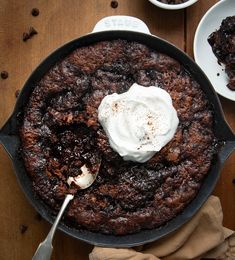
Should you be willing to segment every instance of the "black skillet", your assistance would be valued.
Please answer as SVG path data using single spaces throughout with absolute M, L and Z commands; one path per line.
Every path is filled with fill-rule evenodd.
M 58 61 L 77 48 L 105 40 L 123 39 L 140 42 L 159 52 L 165 53 L 179 61 L 191 74 L 200 85 L 214 109 L 214 130 L 216 136 L 223 144 L 215 159 L 209 172 L 203 183 L 201 188 L 197 195 L 189 205 L 184 209 L 182 213 L 160 228 L 149 230 L 144 230 L 138 233 L 122 236 L 107 235 L 83 230 L 79 230 L 71 228 L 62 223 L 60 224 L 59 229 L 71 236 L 94 245 L 110 247 L 131 247 L 157 240 L 177 229 L 185 223 L 194 215 L 207 199 L 212 192 L 220 174 L 220 171 L 226 159 L 235 148 L 235 136 L 225 121 L 219 100 L 211 84 L 203 72 L 195 62 L 179 49 L 165 41 L 154 36 L 136 32 L 126 31 L 102 31 L 104 32 L 93 33 L 74 40 L 64 45 L 55 51 L 44 60 L 35 70 L 31 75 L 25 84 L 19 96 L 13 113 L 6 123 L 0 131 L 0 141 L 8 153 L 13 163 L 16 176 L 26 196 L 35 209 L 49 222 L 53 224 L 54 218 L 52 212 L 40 199 L 36 197 L 32 190 L 31 181 L 27 174 L 22 160 L 19 155 L 20 142 L 18 132 L 18 123 L 17 114 L 21 112 L 27 101 L 33 89 L 34 84 Z

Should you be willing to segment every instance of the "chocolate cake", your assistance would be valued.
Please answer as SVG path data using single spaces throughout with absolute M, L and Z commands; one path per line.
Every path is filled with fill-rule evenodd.
M 220 28 L 214 32 L 208 37 L 208 41 L 211 46 L 214 53 L 217 58 L 219 63 L 223 63 L 225 66 L 225 70 L 227 74 L 229 79 L 229 83 L 227 85 L 231 90 L 235 90 L 235 16 L 231 16 L 226 18 L 222 21 Z
M 157 0 L 160 2 L 167 4 L 181 4 L 186 2 L 189 0 Z
M 190 74 L 179 62 L 140 43 L 121 40 L 100 42 L 86 47 L 80 47 L 53 66 L 33 88 L 31 95 L 25 108 L 23 122 L 20 131 L 23 155 L 26 169 L 32 180 L 32 186 L 37 196 L 52 208 L 56 214 L 59 209 L 66 193 L 72 192 L 75 196 L 64 215 L 66 224 L 81 229 L 85 229 L 104 233 L 121 235 L 159 227 L 179 214 L 195 196 L 200 188 L 204 177 L 209 171 L 213 157 L 216 152 L 216 142 L 213 131 L 213 111 L 199 84 L 194 80 Z M 167 91 L 172 99 L 180 121 L 173 139 L 150 159 L 144 163 L 125 161 L 115 152 L 110 147 L 108 138 L 97 119 L 97 109 L 102 99 L 107 95 L 115 92 L 120 93 L 127 91 L 134 82 L 144 86 L 157 86 Z M 92 186 L 85 190 L 80 190 L 73 184 L 69 187 L 66 181 L 69 176 L 75 176 L 79 174 L 81 166 L 85 165 L 89 168 L 101 162 L 98 177 Z

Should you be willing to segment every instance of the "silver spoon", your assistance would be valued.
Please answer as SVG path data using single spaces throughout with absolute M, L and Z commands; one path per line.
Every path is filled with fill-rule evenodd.
M 69 203 L 74 197 L 75 196 L 71 194 L 67 194 L 65 197 L 64 201 L 60 210 L 53 225 L 52 226 L 45 240 L 39 244 L 39 245 L 32 259 L 33 260 L 50 260 L 53 249 L 52 243 L 54 235 L 60 220 L 66 208 Z M 67 181 L 67 182 L 70 186 L 73 181 L 79 189 L 85 189 L 91 186 L 95 180 L 98 174 L 101 162 L 100 160 L 97 164 L 93 165 L 92 169 L 91 170 L 86 167 L 84 164 L 81 168 L 82 173 L 79 175 L 75 177 L 69 177 Z

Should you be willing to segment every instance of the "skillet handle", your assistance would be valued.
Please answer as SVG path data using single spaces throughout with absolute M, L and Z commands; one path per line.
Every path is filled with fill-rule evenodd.
M 141 20 L 135 17 L 130 16 L 118 15 L 116 16 L 109 16 L 102 19 L 96 24 L 92 32 L 96 32 L 112 30 L 121 30 L 134 31 L 141 32 L 147 34 L 151 34 L 146 24 Z
M 18 152 L 18 148 L 20 143 L 17 131 L 16 132 L 17 126 L 17 122 L 16 115 L 17 114 L 13 113 L 0 130 L 0 145 L 1 143 L 11 159 L 16 156 Z
M 225 145 L 222 149 L 221 154 L 220 152 L 220 157 L 223 163 L 229 156 L 230 156 L 233 151 L 235 151 L 235 137 L 234 135 L 234 140 L 232 141 L 227 141 Z
M 18 153 L 19 142 L 19 138 L 17 136 L 13 135 L 6 135 L 2 133 L 2 130 L 0 130 L 0 142 L 8 154 L 11 159 L 16 156 L 17 151 Z

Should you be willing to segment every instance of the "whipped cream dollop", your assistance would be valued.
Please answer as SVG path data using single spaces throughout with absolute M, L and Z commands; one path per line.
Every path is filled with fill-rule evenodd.
M 179 120 L 175 109 L 172 104 L 172 100 L 169 94 L 164 90 L 155 86 L 145 87 L 134 83 L 127 92 L 120 94 L 115 93 L 104 97 L 98 109 L 98 119 L 109 139 L 110 146 L 125 160 L 135 161 L 142 163 L 148 160 L 158 151 L 168 143 L 173 137 L 178 126 Z

